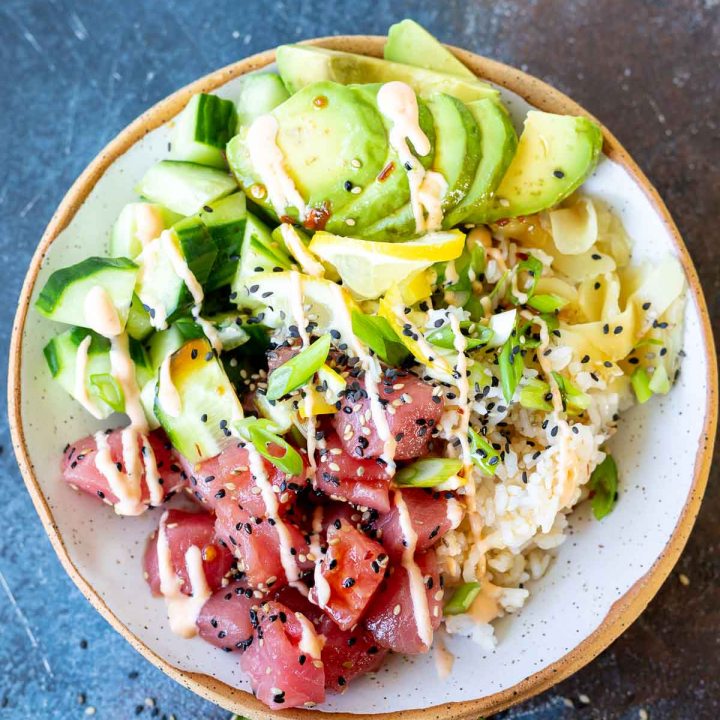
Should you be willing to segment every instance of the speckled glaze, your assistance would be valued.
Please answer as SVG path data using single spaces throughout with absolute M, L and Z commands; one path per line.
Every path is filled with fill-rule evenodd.
M 606 132 L 603 160 L 586 186 L 588 191 L 604 198 L 621 214 L 634 243 L 634 262 L 672 251 L 684 264 L 690 287 L 685 345 L 691 349 L 678 385 L 670 395 L 626 414 L 612 446 L 623 474 L 622 500 L 615 512 L 602 523 L 591 522 L 583 507 L 572 516 L 572 534 L 545 578 L 534 585 L 531 601 L 521 613 L 498 624 L 499 649 L 489 657 L 465 640 L 450 646 L 457 656 L 456 671 L 447 683 L 437 680 L 429 658 L 395 659 L 373 679 L 367 678 L 325 706 L 339 719 L 349 713 L 387 717 L 402 710 L 405 718 L 469 718 L 498 710 L 544 689 L 587 663 L 638 616 L 669 572 L 688 536 L 704 490 L 716 423 L 717 373 L 706 308 L 694 271 L 674 224 L 651 186 L 612 135 Z M 161 156 L 167 131 L 162 125 L 178 113 L 192 93 L 213 90 L 232 98 L 232 79 L 273 62 L 273 52 L 266 52 L 225 68 L 185 88 L 148 111 L 113 141 L 82 175 L 65 198 L 44 235 L 27 276 L 13 332 L 9 380 L 10 417 L 18 460 L 30 493 L 61 561 L 86 597 L 136 649 L 178 681 L 228 709 L 256 718 L 272 716 L 247 691 L 233 657 L 223 655 L 198 641 L 179 641 L 168 633 L 161 603 L 152 600 L 142 585 L 140 558 L 145 537 L 157 520 L 157 512 L 140 519 L 120 519 L 88 497 L 78 498 L 58 481 L 58 448 L 46 438 L 72 439 L 95 427 L 76 404 L 50 383 L 39 350 L 55 328 L 28 312 L 29 303 L 51 270 L 103 250 L 107 230 L 120 207 L 132 198 L 131 186 L 146 167 Z M 517 120 L 528 104 L 554 112 L 583 113 L 581 108 L 543 83 L 507 66 L 461 51 L 455 52 L 479 75 L 516 94 L 505 96 Z M 358 36 L 316 40 L 324 46 L 380 55 L 383 38 Z M 284 711 L 286 717 L 312 717 L 316 712 Z

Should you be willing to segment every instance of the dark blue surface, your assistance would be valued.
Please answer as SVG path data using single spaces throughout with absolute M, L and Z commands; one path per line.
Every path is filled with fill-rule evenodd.
M 57 0 L 28 2 L 5 0 L 0 5 L 0 309 L 2 321 L 2 370 L 4 375 L 10 326 L 25 269 L 45 225 L 70 184 L 97 152 L 142 110 L 189 81 L 245 55 L 285 42 L 318 35 L 349 33 L 383 34 L 390 22 L 413 15 L 444 40 L 522 67 L 569 93 L 612 128 L 644 167 L 669 203 L 698 265 L 716 319 L 720 314 L 717 213 L 720 202 L 719 150 L 717 117 L 720 26 L 718 0 L 667 2 L 632 0 L 454 2 L 396 2 L 360 0 L 349 2 L 171 2 L 127 0 Z M 142 659 L 90 607 L 64 573 L 51 548 L 19 477 L 3 416 L 1 427 L 0 481 L 6 501 L 0 511 L 0 718 L 80 719 L 92 706 L 96 717 L 117 720 L 153 716 L 149 699 L 156 700 L 159 718 L 172 713 L 179 720 L 219 720 L 230 716 L 172 682 Z M 701 518 L 678 570 L 690 578 L 690 586 L 681 585 L 676 571 L 638 623 L 595 662 L 556 689 L 503 716 L 518 719 L 604 718 L 631 720 L 646 710 L 652 720 L 719 718 L 720 563 L 717 554 L 719 501 L 715 474 Z

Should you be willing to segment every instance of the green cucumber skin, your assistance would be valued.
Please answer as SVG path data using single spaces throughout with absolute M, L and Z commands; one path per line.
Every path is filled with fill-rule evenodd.
M 235 193 L 207 206 L 199 213 L 199 217 L 205 224 L 217 248 L 217 256 L 211 271 L 203 287 L 207 293 L 229 285 L 234 277 L 239 261 L 247 217 L 247 205 L 245 195 L 241 193 Z
M 127 258 L 110 258 L 90 257 L 74 265 L 53 272 L 38 296 L 35 306 L 38 311 L 47 317 L 52 318 L 54 312 L 59 304 L 66 289 L 75 282 L 85 279 L 99 272 L 112 269 L 116 269 L 120 271 L 137 272 L 139 266 Z
M 51 339 L 42 350 L 52 376 L 56 378 L 65 368 L 62 358 L 63 350 L 72 348 L 76 354 L 79 346 L 88 335 L 92 337 L 88 350 L 88 355 L 108 354 L 110 349 L 110 340 L 88 329 L 80 327 L 71 327 L 63 333 Z
M 188 341 L 205 337 L 202 328 L 190 318 L 179 318 L 169 328 L 154 335 L 148 343 L 148 353 L 152 370 L 157 371 L 167 356 L 175 352 Z
M 154 331 L 149 314 L 143 306 L 139 298 L 134 293 L 129 312 L 125 329 L 126 333 L 132 338 L 138 340 L 144 340 L 150 336 Z

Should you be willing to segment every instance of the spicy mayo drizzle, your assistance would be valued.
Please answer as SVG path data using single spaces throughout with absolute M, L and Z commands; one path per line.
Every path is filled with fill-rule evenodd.
M 194 545 L 187 549 L 184 560 L 193 595 L 188 596 L 181 591 L 183 582 L 174 570 L 166 527 L 168 511 L 162 514 L 157 537 L 157 546 L 158 568 L 160 580 L 160 590 L 165 600 L 170 627 L 173 632 L 185 638 L 190 638 L 197 634 L 196 622 L 203 605 L 211 595 L 204 570 L 201 549 Z
M 89 356 L 89 350 L 92 340 L 92 335 L 87 335 L 78 346 L 74 380 L 74 395 L 80 404 L 92 415 L 98 419 L 102 419 L 102 413 L 90 397 L 87 388 L 87 375 Z
M 446 180 L 440 173 L 426 170 L 408 147 L 410 142 L 421 157 L 430 154 L 431 143 L 419 125 L 419 112 L 416 94 L 408 84 L 398 81 L 392 81 L 382 85 L 377 95 L 377 102 L 380 112 L 391 121 L 392 127 L 389 136 L 389 143 L 397 153 L 407 173 L 410 190 L 410 201 L 418 233 L 440 228 L 443 219 L 442 200 L 448 188 Z

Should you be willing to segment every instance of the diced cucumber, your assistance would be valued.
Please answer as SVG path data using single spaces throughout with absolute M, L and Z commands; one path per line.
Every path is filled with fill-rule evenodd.
M 242 407 L 220 361 L 212 350 L 209 342 L 203 338 L 189 341 L 173 354 L 169 361 L 167 378 L 160 372 L 154 406 L 155 414 L 174 447 L 193 464 L 215 456 L 233 439 L 229 428 L 243 416 Z M 176 393 L 180 403 L 180 412 L 175 416 L 169 407 L 163 408 L 163 400 L 167 393 Z M 173 387 L 165 387 L 164 383 L 169 380 Z
M 209 292 L 230 284 L 237 270 L 246 223 L 247 212 L 246 207 L 246 196 L 241 192 L 237 192 L 208 205 L 198 214 L 207 227 L 210 234 L 218 249 L 216 260 L 205 284 L 205 290 Z
M 186 161 L 224 169 L 227 165 L 225 155 L 225 146 L 236 130 L 237 122 L 235 107 L 232 101 L 213 95 L 201 93 L 191 98 L 177 120 L 172 137 L 170 156 L 173 160 Z
M 125 330 L 128 335 L 137 340 L 144 340 L 154 331 L 149 313 L 143 306 L 137 295 L 133 294 L 133 296 L 127 320 Z
M 287 400 L 283 401 L 281 400 L 273 401 L 269 400 L 264 392 L 258 391 L 255 395 L 254 401 L 260 415 L 264 418 L 271 420 L 276 426 L 279 433 L 284 433 L 290 430 L 293 425 L 293 421 L 296 415 L 292 407 L 292 401 Z
M 157 379 L 154 377 L 143 386 L 140 395 L 140 399 L 147 421 L 149 430 L 153 430 L 159 428 L 160 424 L 157 419 L 154 412 L 154 405 L 156 389 Z
M 189 216 L 197 213 L 206 205 L 236 191 L 237 184 L 233 177 L 223 170 L 189 162 L 169 160 L 163 160 L 150 168 L 136 187 L 136 192 L 148 200 L 158 203 L 184 216 Z
M 249 125 L 255 118 L 272 110 L 290 97 L 288 92 L 282 80 L 278 74 L 270 72 L 249 74 L 242 79 L 236 108 L 238 120 L 238 125 Z
M 78 350 L 87 336 L 91 337 L 87 352 L 87 361 L 84 378 L 87 395 L 102 419 L 108 417 L 114 412 L 122 412 L 124 408 L 124 400 L 120 386 L 112 377 L 110 355 L 111 344 L 108 339 L 86 328 L 73 327 L 52 339 L 43 350 L 46 361 L 52 375 L 62 388 L 77 400 L 81 401 L 77 394 Z M 130 356 L 134 363 L 138 385 L 142 385 L 153 377 L 153 372 L 146 354 L 141 344 L 130 338 L 129 346 Z
M 193 297 L 184 279 L 176 273 L 168 255 L 164 243 L 168 242 L 173 243 L 179 255 L 186 264 L 190 272 L 201 285 L 206 282 L 217 255 L 217 248 L 203 222 L 198 218 L 186 218 L 173 226 L 169 232 L 147 246 L 138 259 L 141 267 L 137 280 L 136 293 L 148 311 L 155 327 L 161 329 L 181 312 L 193 304 Z
M 236 292 L 243 279 L 259 272 L 271 272 L 278 268 L 289 270 L 292 265 L 292 261 L 278 241 L 273 239 L 270 229 L 260 220 L 248 212 L 241 253 L 240 262 L 231 286 L 234 294 Z
M 55 271 L 42 289 L 36 301 L 36 309 L 43 315 L 51 319 L 78 326 L 93 328 L 97 321 L 92 317 L 86 317 L 88 310 L 92 310 L 86 302 L 89 293 L 98 287 L 103 289 L 116 309 L 122 328 L 126 322 L 132 299 L 134 287 L 138 273 L 138 266 L 126 258 L 107 258 L 91 257 L 75 265 Z
M 115 257 L 126 257 L 133 260 L 139 255 L 146 244 L 160 235 L 162 231 L 181 219 L 182 216 L 160 205 L 152 203 L 134 202 L 126 205 L 120 213 L 113 227 L 110 240 L 110 256 Z
M 204 337 L 203 329 L 190 318 L 180 318 L 167 329 L 153 335 L 148 344 L 148 349 L 151 366 L 155 372 L 160 366 L 167 356 L 175 352 L 187 342 L 193 339 L 200 339 Z
M 243 345 L 249 341 L 250 337 L 243 325 L 241 317 L 236 313 L 225 313 L 220 315 L 204 317 L 205 322 L 210 323 L 216 330 L 218 338 L 223 347 L 223 351 L 231 351 Z

